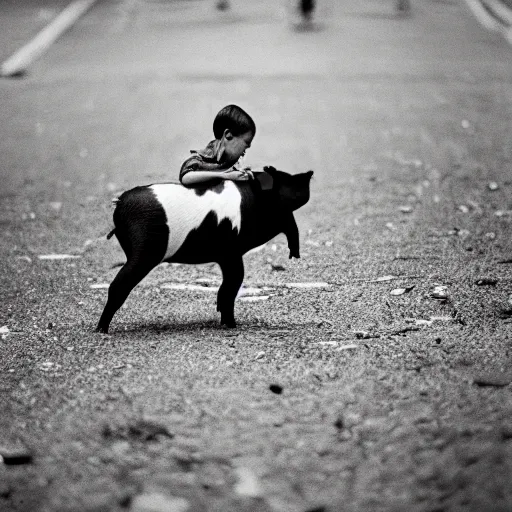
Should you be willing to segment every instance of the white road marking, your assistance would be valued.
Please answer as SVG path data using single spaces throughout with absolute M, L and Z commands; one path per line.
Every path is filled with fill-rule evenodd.
M 485 0 L 484 2 L 503 22 L 508 25 L 512 25 L 512 10 L 504 4 L 498 0 Z
M 47 254 L 45 255 L 40 255 L 37 257 L 41 260 L 58 260 L 73 259 L 77 259 L 81 257 L 82 256 L 77 255 L 65 254 Z
M 90 287 L 92 289 L 108 289 L 110 285 L 108 284 L 110 283 L 99 283 L 95 284 L 91 284 Z
M 512 10 L 507 7 L 498 1 L 494 0 L 466 0 L 466 2 L 476 18 L 483 26 L 489 30 L 501 33 L 508 43 L 512 45 Z M 501 22 L 486 9 L 485 5 L 491 9 L 501 21 Z
M 477 19 L 483 26 L 489 30 L 494 31 L 500 31 L 500 25 L 495 18 L 493 18 L 483 6 L 479 0 L 465 0 L 474 15 Z
M 70 4 L 49 24 L 42 30 L 28 43 L 20 49 L 2 64 L 0 71 L 0 75 L 5 77 L 14 76 L 23 73 L 34 60 L 40 56 L 94 4 L 98 0 L 75 0 Z
M 212 292 L 217 292 L 219 287 L 217 286 L 204 286 L 191 284 L 181 283 L 165 283 L 160 286 L 161 289 L 177 290 L 182 291 L 187 290 L 191 291 Z
M 330 287 L 330 284 L 325 282 L 292 282 L 290 283 L 285 283 L 284 286 L 288 288 L 305 288 L 309 289 L 318 288 L 326 288 Z
M 262 295 L 264 296 L 243 296 L 238 298 L 238 300 L 245 302 L 255 302 L 268 300 L 271 297 L 267 295 Z

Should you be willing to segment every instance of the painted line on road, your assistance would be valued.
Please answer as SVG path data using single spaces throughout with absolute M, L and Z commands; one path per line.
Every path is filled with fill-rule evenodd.
M 28 43 L 21 48 L 3 63 L 0 70 L 0 76 L 7 77 L 18 76 L 24 73 L 30 64 L 41 55 L 90 8 L 98 1 L 96 0 L 75 0 L 70 4 L 50 23 L 42 30 Z
M 495 10 L 498 3 L 493 0 L 486 0 L 483 3 L 482 0 L 466 0 L 466 2 L 476 18 L 485 28 L 492 31 L 499 32 L 504 36 L 508 43 L 512 44 L 512 27 L 507 26 L 510 14 L 509 9 L 501 5 L 502 9 L 498 9 L 502 15 L 506 12 L 505 18 L 501 17 L 499 22 L 498 19 L 499 13 Z M 492 9 L 496 16 L 494 16 L 488 9 Z
M 490 10 L 493 16 L 498 19 L 501 26 L 501 32 L 507 41 L 512 45 L 512 9 L 511 9 L 499 0 L 482 0 L 487 9 Z
M 479 0 L 466 0 L 466 2 L 476 18 L 483 26 L 489 30 L 494 31 L 499 31 L 501 27 L 495 18 L 487 11 Z
M 512 24 L 512 10 L 504 4 L 497 0 L 482 0 L 483 2 L 492 12 L 497 17 L 506 25 L 511 26 Z

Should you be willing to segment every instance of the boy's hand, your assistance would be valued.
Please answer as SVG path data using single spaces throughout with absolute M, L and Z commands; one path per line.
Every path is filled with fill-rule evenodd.
M 248 177 L 248 179 L 252 180 L 254 179 L 254 175 L 251 169 L 249 168 L 245 168 L 241 171 L 244 172 Z
M 230 169 L 230 170 L 223 172 L 222 175 L 223 179 L 227 180 L 236 181 L 247 181 L 254 178 L 254 177 L 251 171 L 241 170 Z

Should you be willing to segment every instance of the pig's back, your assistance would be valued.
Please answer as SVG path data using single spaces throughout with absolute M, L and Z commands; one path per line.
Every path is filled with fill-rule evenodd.
M 168 183 L 162 184 L 155 184 L 148 187 L 164 211 L 169 231 L 169 236 L 166 253 L 164 259 L 171 259 L 182 247 L 191 232 L 201 235 L 201 229 L 208 229 L 210 233 L 206 239 L 212 240 L 211 222 L 206 222 L 214 216 L 218 225 L 224 220 L 230 221 L 233 230 L 234 228 L 239 233 L 241 225 L 241 205 L 242 199 L 239 189 L 233 182 L 223 181 L 218 185 L 204 189 L 197 189 L 187 188 L 179 184 Z M 197 247 L 197 250 L 208 250 L 208 247 Z M 195 238 L 201 240 L 201 236 Z

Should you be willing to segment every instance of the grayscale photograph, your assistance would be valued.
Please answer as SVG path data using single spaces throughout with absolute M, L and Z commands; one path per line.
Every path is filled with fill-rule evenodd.
M 0 512 L 512 512 L 512 0 L 0 0 Z

